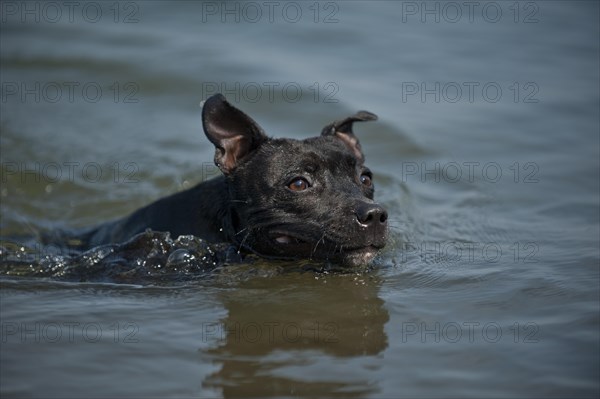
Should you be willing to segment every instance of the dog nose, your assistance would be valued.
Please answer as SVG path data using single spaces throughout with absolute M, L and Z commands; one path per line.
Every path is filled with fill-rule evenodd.
M 380 206 L 376 204 L 362 204 L 357 208 L 356 213 L 357 218 L 360 223 L 367 226 L 384 225 L 387 221 L 388 215 L 386 210 Z

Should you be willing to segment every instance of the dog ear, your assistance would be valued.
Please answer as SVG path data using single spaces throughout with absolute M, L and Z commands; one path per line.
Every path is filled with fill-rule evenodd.
M 353 124 L 355 122 L 377 120 L 377 116 L 374 114 L 367 111 L 360 111 L 344 120 L 336 121 L 324 127 L 321 133 L 322 136 L 334 136 L 341 140 L 351 151 L 359 161 L 364 161 L 364 158 L 358 138 L 354 134 L 352 130 Z
M 235 169 L 243 158 L 255 150 L 268 139 L 263 130 L 254 120 L 240 110 L 231 105 L 222 94 L 216 94 L 205 100 L 202 111 L 202 121 L 204 131 L 207 137 L 216 147 L 214 162 L 224 174 L 228 175 Z

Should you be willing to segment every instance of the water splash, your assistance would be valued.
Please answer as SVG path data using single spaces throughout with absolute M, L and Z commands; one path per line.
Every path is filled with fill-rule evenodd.
M 137 235 L 123 243 L 100 246 L 84 252 L 79 252 L 66 247 L 17 244 L 9 241 L 2 241 L 0 247 L 0 274 L 9 276 L 42 277 L 68 281 L 87 281 L 129 283 L 149 283 L 187 281 L 197 279 L 219 266 L 241 261 L 228 243 L 210 244 L 199 238 L 192 236 L 181 236 L 173 240 L 168 233 L 148 231 Z

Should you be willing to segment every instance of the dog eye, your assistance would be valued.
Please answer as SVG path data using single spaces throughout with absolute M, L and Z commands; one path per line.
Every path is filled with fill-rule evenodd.
M 303 191 L 310 187 L 310 186 L 307 180 L 303 178 L 299 177 L 294 179 L 288 184 L 288 188 L 293 191 Z
M 367 187 L 371 187 L 372 185 L 372 177 L 367 174 L 362 174 L 360 177 L 360 182 Z

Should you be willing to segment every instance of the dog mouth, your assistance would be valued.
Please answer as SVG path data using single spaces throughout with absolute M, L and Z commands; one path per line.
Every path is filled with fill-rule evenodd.
M 268 235 L 272 242 L 277 246 L 289 247 L 290 248 L 294 247 L 315 246 L 318 242 L 318 240 L 295 233 L 279 230 L 272 230 Z
M 304 240 L 287 234 L 276 234 L 274 238 L 274 241 L 279 244 L 285 245 L 290 244 L 305 244 L 308 242 Z
M 347 265 L 363 265 L 368 263 L 375 257 L 379 250 L 384 247 L 385 243 L 373 243 L 369 242 L 364 245 L 342 245 L 322 235 L 320 238 L 309 237 L 293 232 L 281 230 L 272 230 L 268 235 L 274 245 L 280 249 L 283 256 L 292 258 L 303 257 L 334 260 Z

